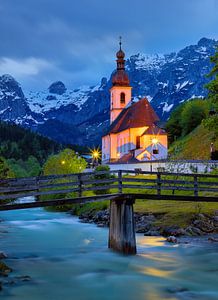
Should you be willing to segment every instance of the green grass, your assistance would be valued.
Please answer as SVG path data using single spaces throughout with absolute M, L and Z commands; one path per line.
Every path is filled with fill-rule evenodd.
M 216 150 L 217 148 L 218 150 L 218 138 L 213 131 L 209 131 L 209 130 L 203 127 L 203 125 L 199 125 L 198 127 L 194 129 L 191 133 L 185 136 L 180 138 L 171 145 L 169 149 L 169 155 L 170 155 L 172 159 L 200 159 L 205 160 L 210 159 L 210 146 L 211 142 L 213 142 Z

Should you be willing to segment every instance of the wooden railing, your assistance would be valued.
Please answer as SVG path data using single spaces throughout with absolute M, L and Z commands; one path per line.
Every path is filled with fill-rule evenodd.
M 109 199 L 123 195 L 128 195 L 137 199 L 158 199 L 177 200 L 218 202 L 218 175 L 204 174 L 191 174 L 177 173 L 155 172 L 130 171 L 118 170 L 120 171 L 99 172 L 95 172 L 61 175 L 56 175 L 35 177 L 0 180 L 0 210 L 9 209 L 21 204 L 15 204 L 12 202 L 18 198 L 33 196 L 37 198 L 39 203 L 34 206 L 58 205 L 68 203 L 81 203 L 89 201 L 97 201 L 105 199 Z M 95 195 L 95 191 L 102 191 L 102 195 Z M 99 176 L 108 177 L 97 179 L 95 175 Z M 55 200 L 44 199 L 47 198 L 55 198 Z

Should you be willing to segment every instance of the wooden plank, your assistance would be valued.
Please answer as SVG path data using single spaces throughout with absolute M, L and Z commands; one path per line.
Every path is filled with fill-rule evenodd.
M 135 193 L 137 194 L 131 193 L 129 194 L 122 194 L 122 196 L 125 195 L 131 197 L 132 197 L 135 199 L 156 200 L 160 200 L 185 201 L 189 201 L 197 203 L 200 202 L 218 202 L 218 197 L 201 196 L 195 197 L 196 196 L 171 195 L 165 195 L 145 194 Z
M 161 176 L 178 176 L 189 177 L 193 177 L 193 174 L 189 173 L 178 173 L 158 172 L 145 171 L 141 171 L 140 174 L 150 175 L 154 175 L 161 174 Z M 198 177 L 217 178 L 218 178 L 218 175 L 212 174 L 206 174 L 196 173 L 198 174 L 194 174 Z M 133 174 L 137 173 L 137 174 L 139 173 L 132 170 L 123 170 L 121 171 L 125 174 Z
M 112 179 L 107 179 L 97 180 L 99 179 L 95 180 L 91 180 L 87 181 L 86 180 L 84 181 L 83 179 L 83 185 L 96 184 L 108 183 L 112 183 L 117 182 L 118 184 L 118 178 L 114 178 Z
M 208 182 L 198 181 L 198 185 L 203 185 L 214 186 L 218 186 L 218 181 L 214 182 Z
M 14 204 L 0 205 L 0 211 L 11 210 L 24 209 L 42 207 L 56 206 L 60 205 L 71 204 L 79 203 L 83 204 L 84 203 L 98 201 L 102 201 L 114 199 L 119 195 L 117 194 L 108 194 L 104 195 L 99 195 L 88 197 L 81 197 L 74 198 L 60 199 L 44 201 L 40 201 L 24 203 Z
M 147 183 L 145 182 L 152 183 L 156 183 L 156 179 L 148 179 L 136 178 L 132 177 L 134 178 L 129 178 L 123 177 L 122 180 L 124 182 L 134 182 L 132 183 L 137 182 L 138 182 Z
M 203 187 L 199 187 L 198 190 L 201 191 L 215 192 L 218 192 L 218 188 L 209 188 Z
M 113 188 L 117 189 L 118 187 L 118 185 L 107 185 L 103 186 L 99 186 L 85 187 L 84 186 L 83 191 L 87 191 L 102 190 L 113 189 Z
M 81 174 L 78 174 L 78 178 L 77 176 L 79 184 L 78 185 L 78 196 L 81 197 L 82 197 L 82 187 L 83 181 L 82 183 L 82 178 Z
M 162 189 L 161 184 L 161 173 L 158 172 L 157 175 L 157 195 L 161 195 L 161 187 Z
M 128 184 L 124 184 L 126 185 L 123 185 L 123 189 L 128 188 L 132 188 L 137 189 L 135 188 L 140 189 L 150 189 L 157 190 L 157 186 L 155 185 L 138 185 L 130 184 L 132 185 Z
M 27 185 L 19 187 L 12 187 L 4 188 L 0 188 L 0 193 L 9 193 L 26 191 L 46 189 L 50 188 L 65 187 L 71 186 L 78 185 L 78 181 L 75 181 L 73 182 L 60 183 L 54 184 L 40 185 L 29 186 Z
M 119 194 L 122 194 L 122 172 L 120 169 L 118 172 L 118 188 Z
M 55 190 L 39 192 L 34 192 L 22 193 L 14 194 L 0 195 L 0 200 L 14 199 L 19 198 L 31 196 L 37 196 L 59 194 L 69 193 L 71 192 L 78 191 L 78 188 L 71 188 L 73 189 L 59 190 Z
M 198 179 L 197 175 L 194 175 L 194 196 L 197 197 L 198 195 Z

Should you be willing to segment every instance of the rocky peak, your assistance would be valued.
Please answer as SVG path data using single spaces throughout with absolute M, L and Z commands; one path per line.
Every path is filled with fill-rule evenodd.
M 24 95 L 22 90 L 19 84 L 11 75 L 5 74 L 1 76 L 0 77 L 0 99 L 4 97 L 11 98 L 11 97 L 24 98 Z
M 215 40 L 211 39 L 209 39 L 204 37 L 199 40 L 197 45 L 201 47 L 203 46 L 208 47 L 214 46 L 214 43 L 216 43 Z
M 61 95 L 65 93 L 67 89 L 64 84 L 63 82 L 59 81 L 52 83 L 49 87 L 49 92 L 53 94 Z

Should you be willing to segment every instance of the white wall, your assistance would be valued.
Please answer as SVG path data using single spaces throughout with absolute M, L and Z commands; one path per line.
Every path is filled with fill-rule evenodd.
M 157 172 L 159 167 L 160 168 L 164 168 L 166 172 L 190 173 L 206 173 L 211 171 L 215 168 L 218 168 L 218 162 L 196 161 L 183 161 L 169 162 L 171 161 L 157 162 L 151 161 L 149 162 L 145 162 L 130 164 L 109 164 L 111 170 L 131 170 L 140 169 L 143 171 L 150 171 Z

